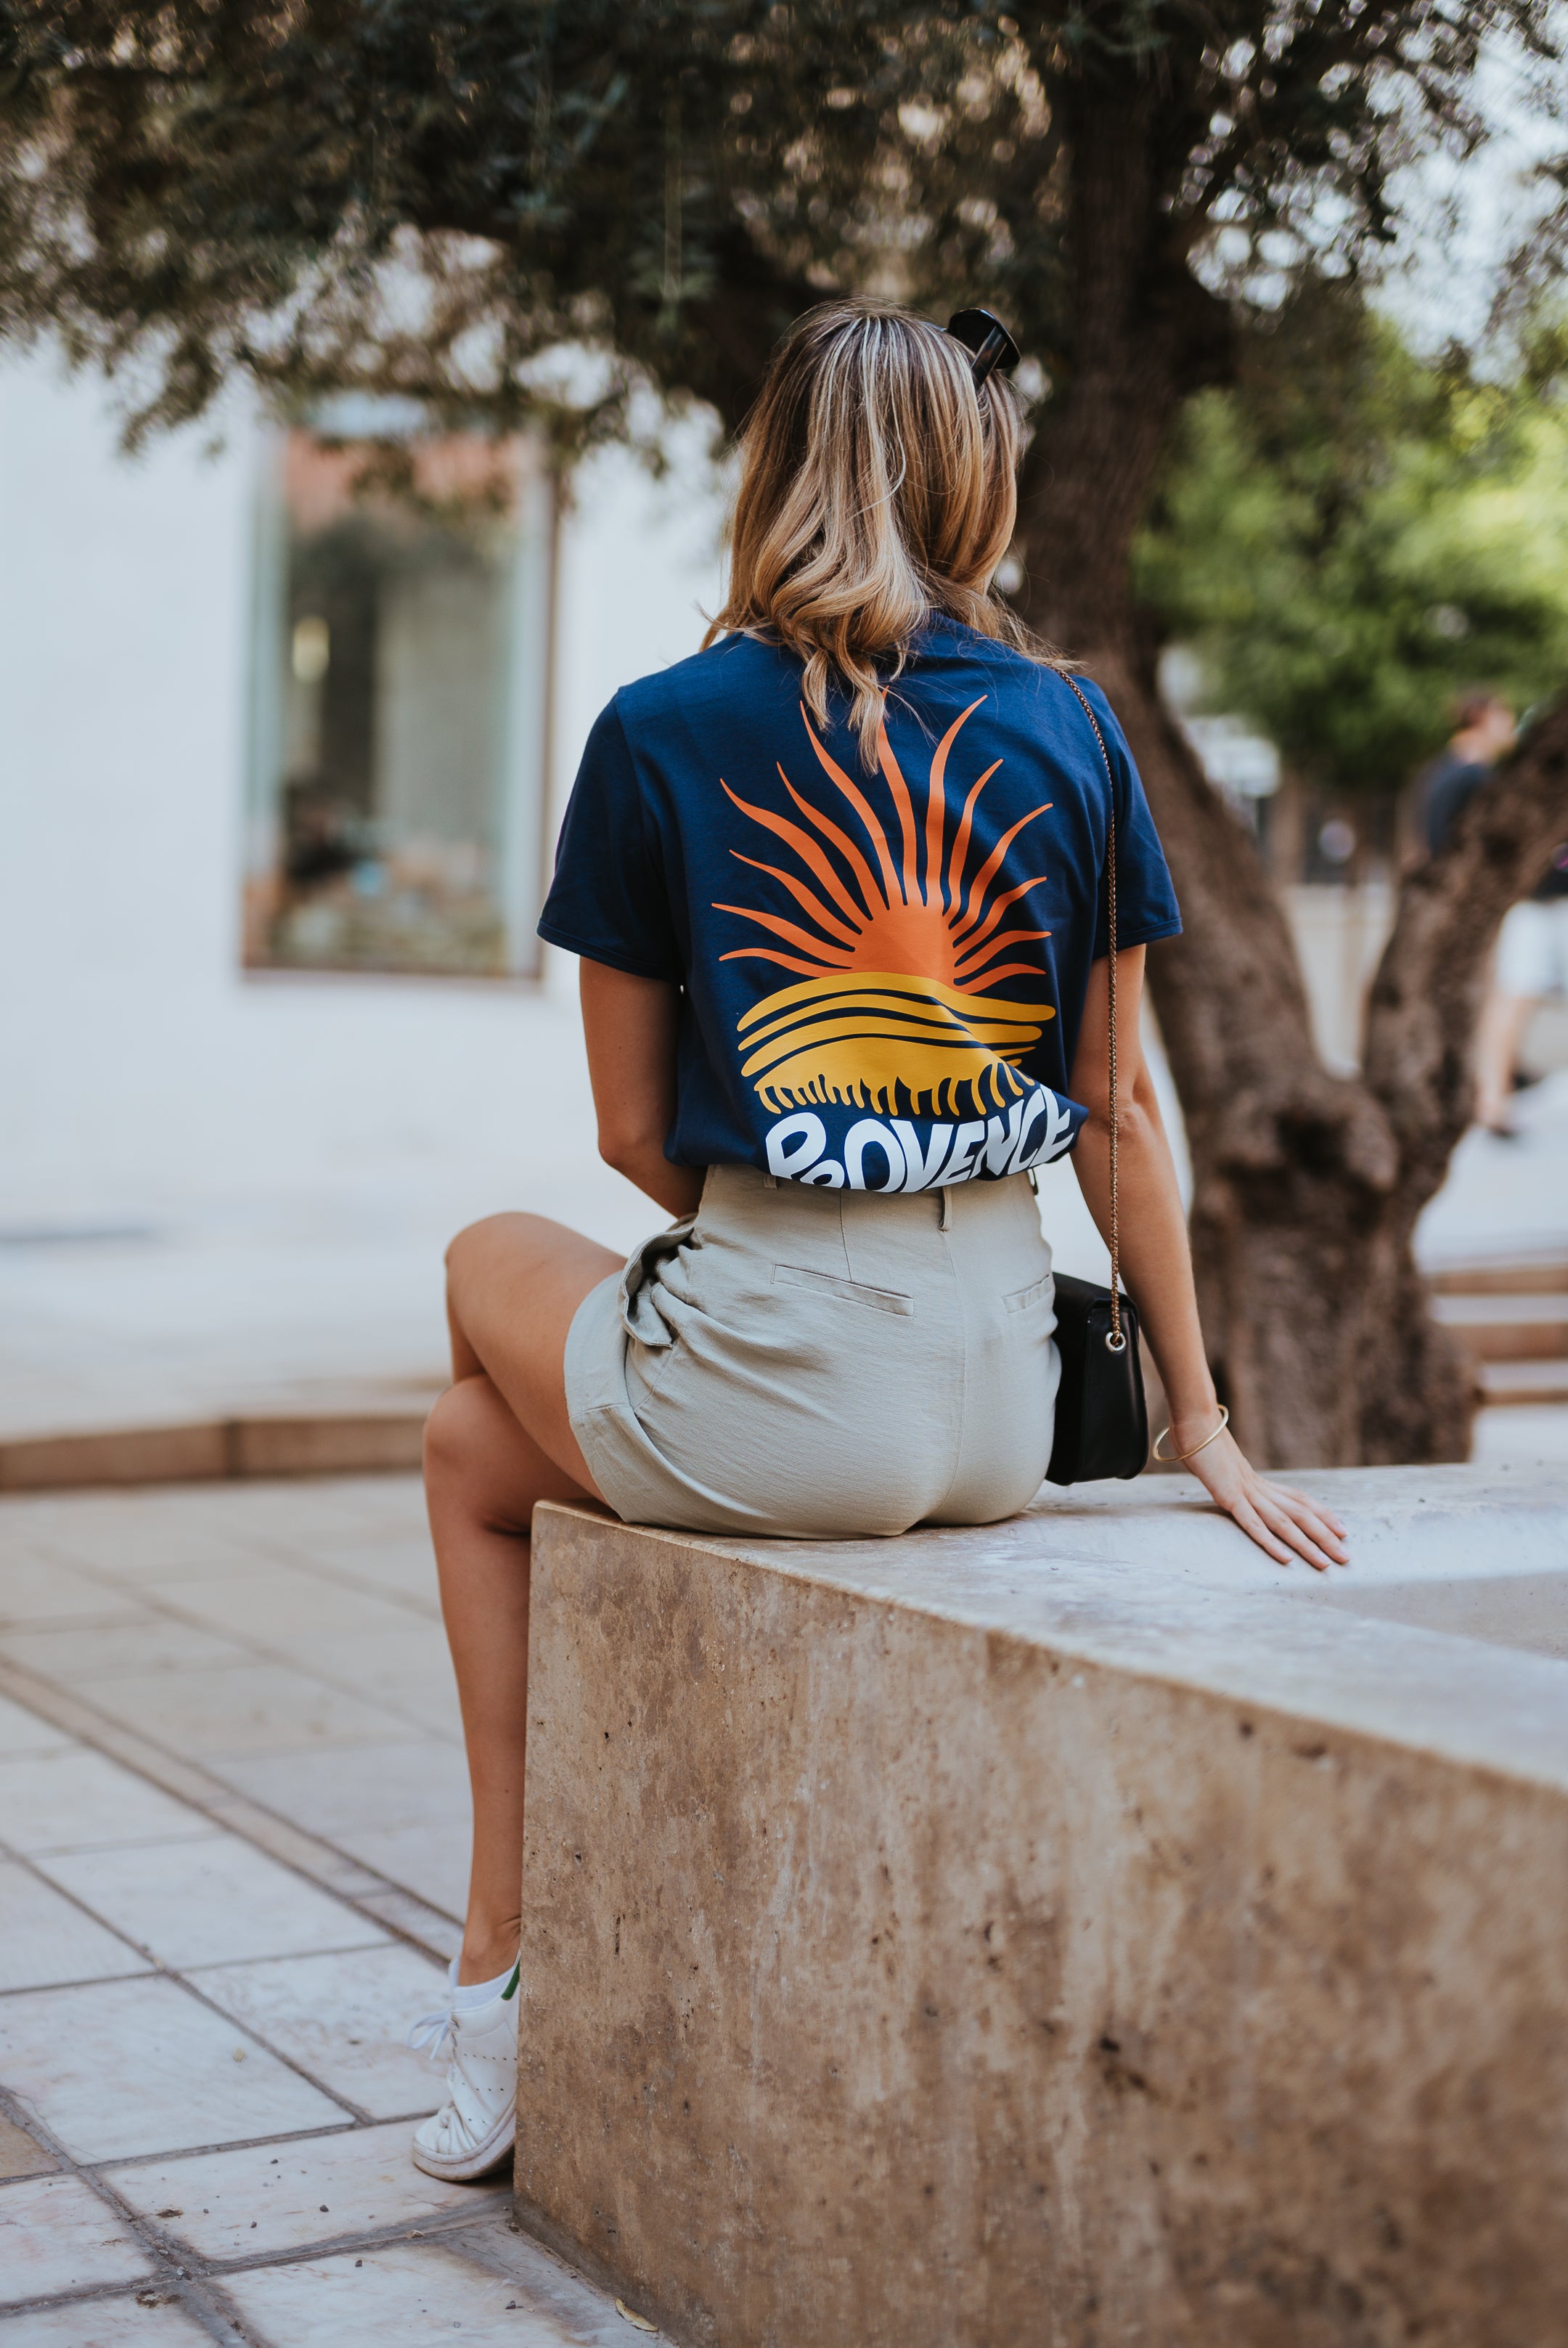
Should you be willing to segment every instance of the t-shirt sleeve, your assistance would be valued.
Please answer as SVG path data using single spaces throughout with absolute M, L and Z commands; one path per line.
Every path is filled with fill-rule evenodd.
M 679 983 L 682 974 L 661 857 L 622 724 L 613 701 L 595 722 L 584 750 L 558 842 L 554 876 L 538 927 L 541 938 L 580 956 L 634 974 Z
M 1139 775 L 1124 736 L 1102 691 L 1085 678 L 1078 682 L 1092 706 L 1103 736 L 1112 771 L 1116 829 L 1117 925 L 1119 949 L 1148 943 L 1179 934 L 1183 924 L 1170 873 Z M 1109 951 L 1106 892 L 1102 886 L 1093 956 L 1098 960 Z

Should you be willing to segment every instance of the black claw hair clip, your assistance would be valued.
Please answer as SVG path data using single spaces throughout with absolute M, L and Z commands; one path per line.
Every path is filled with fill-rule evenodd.
M 979 307 L 961 310 L 949 319 L 947 330 L 971 353 L 972 376 L 977 390 L 994 370 L 1009 376 L 1020 362 L 1020 351 L 1008 329 L 989 311 Z

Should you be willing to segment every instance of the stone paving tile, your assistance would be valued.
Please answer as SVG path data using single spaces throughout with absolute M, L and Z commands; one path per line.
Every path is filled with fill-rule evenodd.
M 0 1838 L 16 1852 L 38 1852 L 95 1848 L 113 1843 L 211 1834 L 210 1823 L 134 1773 L 85 1747 L 71 1746 L 39 1757 L 0 1760 Z
M 270 2339 L 294 2348 L 385 2348 L 389 2340 L 405 2348 L 438 2341 L 447 2344 L 460 2329 L 466 2348 L 488 2348 L 504 2342 L 511 2348 L 582 2348 L 603 2342 L 622 2348 L 637 2335 L 620 2324 L 614 2335 L 604 2328 L 604 2312 L 589 2304 L 579 2321 L 568 2309 L 519 2303 L 519 2286 L 483 2271 L 435 2243 L 406 2244 L 245 2272 L 227 2279 L 225 2288 L 241 2315 Z
M 161 1515 L 164 1498 L 174 1498 L 178 1520 L 186 1536 L 186 1545 L 177 1552 L 181 1563 L 195 1555 L 199 1534 L 212 1547 L 256 1557 L 282 1553 L 293 1560 L 318 1544 L 325 1548 L 406 1538 L 425 1529 L 422 1489 L 417 1477 L 366 1477 L 342 1478 L 283 1478 L 169 1490 L 141 1496 Z M 390 1498 L 373 1489 L 378 1483 L 398 1488 Z
M 51 1558 L 25 1553 L 0 1556 L 0 1626 L 83 1618 L 113 1619 L 123 1612 L 123 1602 L 116 1590 Z
M 0 2306 L 73 2290 L 139 2281 L 151 2271 L 151 2261 L 114 2210 L 78 2178 L 70 2175 L 55 2175 L 0 2185 Z
M 227 1783 L 310 1831 L 333 1840 L 355 1828 L 435 1824 L 468 1829 L 469 1793 L 465 1757 L 448 1741 L 427 1735 L 397 1744 L 345 1748 L 334 1754 L 327 1770 L 313 1753 L 295 1753 L 229 1760 L 221 1772 Z
M 300 2076 L 171 1980 L 153 1976 L 96 1986 L 37 1991 L 0 1999 L 0 2078 L 75 2159 L 95 2162 L 319 2129 L 347 2119 L 338 2102 Z
M 327 1950 L 384 1945 L 388 1937 L 361 1915 L 236 1836 L 215 1834 L 209 1838 L 52 1857 L 37 1861 L 42 1870 L 110 1926 L 168 1967 L 183 1970 L 249 1958 L 298 1955 Z
M 190 1972 L 191 1983 L 226 2013 L 333 2092 L 374 2119 L 433 2110 L 441 2099 L 441 2076 L 403 2043 L 409 2024 L 445 2002 L 444 1973 L 430 1960 L 401 1943 L 349 1952 L 236 1964 Z
M 215 1538 L 176 1546 L 172 1554 L 151 1542 L 125 1555 L 85 1557 L 74 1541 L 51 1544 L 54 1554 L 70 1560 L 97 1579 L 106 1593 L 118 1602 L 134 1602 L 149 1582 L 172 1587 L 196 1584 L 255 1570 L 269 1552 L 264 1549 Z
M 0 1698 L 0 1759 L 25 1755 L 37 1755 L 69 1748 L 75 1740 L 32 1713 L 4 1698 Z
M 363 1632 L 333 1637 L 331 1658 L 323 1653 L 325 1640 L 292 1632 L 284 1653 L 304 1668 L 330 1669 L 335 1678 L 351 1679 L 353 1686 L 382 1701 L 389 1700 L 384 1692 L 405 1689 L 420 1691 L 427 1697 L 456 1686 L 441 1626 L 405 1614 L 393 1626 L 379 1621 L 366 1623 Z M 363 1598 L 355 1601 L 368 1608 L 374 1601 Z
M 149 1970 L 147 1960 L 29 1869 L 12 1861 L 0 1861 L 0 1993 L 144 1972 Z
M 10 2316 L 0 2315 L 0 2343 L 6 2348 L 211 2348 L 214 2335 L 177 2305 L 165 2302 L 143 2308 L 133 2296 L 103 2302 L 67 2304 Z
M 53 2155 L 4 2115 L 0 2115 L 0 2179 L 26 2177 L 55 2169 L 58 2165 Z
M 339 1539 L 380 1541 L 395 1538 L 427 1537 L 427 1520 L 422 1482 L 417 1475 L 397 1476 L 367 1475 L 334 1478 L 313 1485 L 310 1489 L 320 1505 L 323 1519 L 335 1525 Z M 278 1482 L 267 1488 L 281 1509 L 297 1498 L 303 1488 Z
M 0 1549 L 11 1539 L 31 1538 L 57 1557 L 117 1581 L 135 1581 L 148 1575 L 225 1571 L 254 1565 L 259 1552 L 254 1543 L 265 1529 L 261 1511 L 239 1519 L 222 1510 L 221 1500 L 210 1488 L 159 1488 L 144 1491 L 85 1494 L 28 1500 L 18 1496 L 0 1509 Z
M 237 1521 L 241 1512 L 247 1539 L 281 1538 L 302 1549 L 314 1540 L 375 1540 L 424 1529 L 425 1521 L 422 1487 L 418 1476 L 367 1474 L 323 1478 L 281 1478 L 245 1485 L 248 1504 L 241 1513 L 231 1508 L 232 1486 L 224 1491 L 208 1490 L 208 1505 L 217 1504 L 225 1524 Z
M 425 2218 L 509 2201 L 509 2176 L 476 2185 L 450 2185 L 423 2176 L 409 2157 L 410 2124 L 403 2120 L 282 2147 L 248 2147 L 106 2170 L 104 2174 L 134 2210 L 159 2219 L 161 2230 L 194 2254 L 216 2260 L 307 2249 L 381 2228 L 419 2225 Z
M 405 1672 L 389 1672 L 374 1677 L 372 1692 L 377 1701 L 403 1715 L 412 1724 L 456 1746 L 462 1745 L 461 1710 L 455 1680 L 444 1653 L 431 1663 L 422 1662 L 416 1668 Z
M 142 1596 L 160 1601 L 218 1632 L 262 1643 L 270 1650 L 319 1647 L 324 1642 L 359 1641 L 383 1633 L 418 1637 L 421 1629 L 406 1609 L 364 1591 L 347 1587 L 297 1567 L 274 1561 L 231 1574 L 205 1577 L 199 1581 L 146 1581 L 139 1586 Z
M 391 1630 L 378 1623 L 368 1626 L 363 1636 L 306 1629 L 273 1639 L 274 1659 L 338 1685 L 345 1692 L 408 1716 L 408 1728 L 416 1735 L 421 1727 L 446 1738 L 462 1735 L 456 1684 L 441 1629 L 407 1618 Z
M 615 2301 L 516 2228 L 509 2216 L 497 2209 L 470 2227 L 440 2238 L 446 2253 L 506 2278 L 519 2304 L 545 2308 L 568 2327 L 568 2336 L 584 2348 L 631 2348 L 641 2334 L 618 2313 Z
M 67 1686 L 127 1672 L 204 1669 L 247 1660 L 245 1649 L 212 1632 L 157 1613 L 124 1615 L 111 1623 L 14 1632 L 0 1638 L 0 1654 L 42 1677 Z
M 135 1575 L 158 1560 L 169 1570 L 221 1553 L 249 1550 L 249 1529 L 222 1515 L 219 1487 L 187 1486 L 0 1496 L 0 1555 L 36 1550 L 87 1572 L 116 1580 Z M 213 1514 L 213 1498 L 220 1497 L 219 1513 Z
M 395 1715 L 323 1684 L 286 1664 L 259 1660 L 201 1673 L 144 1673 L 107 1675 L 93 1682 L 92 1701 L 103 1712 L 172 1751 L 194 1757 L 386 1742 L 406 1735 L 406 1725 Z
M 302 1562 L 322 1567 L 336 1577 L 352 1581 L 379 1594 L 395 1592 L 405 1602 L 415 1601 L 435 1617 L 439 1613 L 439 1592 L 435 1560 L 428 1533 L 422 1529 L 416 1537 L 403 1540 L 365 1540 L 334 1543 L 313 1542 L 302 1554 Z
M 470 1853 L 469 1822 L 466 1814 L 448 1824 L 418 1823 L 395 1827 L 348 1829 L 333 1838 L 337 1846 L 369 1868 L 408 1889 L 446 1916 L 461 1921 L 466 1910 Z

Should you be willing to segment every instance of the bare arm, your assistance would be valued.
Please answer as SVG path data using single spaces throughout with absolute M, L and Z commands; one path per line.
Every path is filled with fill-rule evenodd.
M 632 975 L 586 959 L 580 963 L 579 989 L 600 1157 L 678 1219 L 695 1213 L 702 1190 L 703 1170 L 669 1163 L 662 1148 L 676 1107 L 676 1059 L 680 994 L 673 983 Z
M 1140 1016 L 1145 949 L 1135 946 L 1118 955 L 1119 1169 L 1121 1259 L 1124 1285 L 1133 1300 L 1172 1411 L 1172 1449 L 1187 1451 L 1213 1432 L 1220 1414 L 1205 1355 L 1194 1292 L 1187 1233 L 1172 1154 L 1141 1043 Z M 1258 1476 L 1227 1431 L 1186 1463 L 1215 1500 L 1266 1551 L 1284 1564 L 1298 1555 L 1317 1568 L 1348 1561 L 1343 1526 L 1332 1513 L 1302 1495 Z M 1081 1190 L 1103 1237 L 1110 1236 L 1109 976 L 1104 958 L 1094 963 L 1071 1081 L 1071 1096 L 1090 1110 L 1073 1157 Z

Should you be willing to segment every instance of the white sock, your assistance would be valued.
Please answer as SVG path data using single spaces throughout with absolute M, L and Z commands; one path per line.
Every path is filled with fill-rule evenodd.
M 469 2011 L 497 1999 L 511 1978 L 515 1966 L 492 1980 L 456 1987 L 453 2000 L 453 2011 L 458 2013 Z

